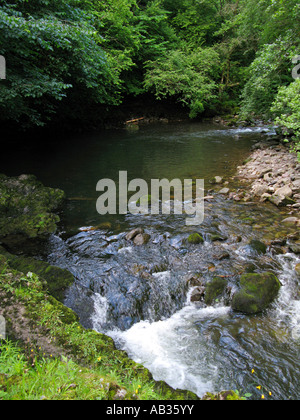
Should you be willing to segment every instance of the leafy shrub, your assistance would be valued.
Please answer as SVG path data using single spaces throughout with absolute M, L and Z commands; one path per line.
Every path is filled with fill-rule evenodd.
M 295 150 L 298 154 L 298 158 L 300 162 L 300 79 L 298 79 L 286 87 L 281 87 L 271 109 L 271 110 L 277 117 L 275 122 L 285 130 L 293 134 L 294 134 L 293 140 L 295 140 Z
M 220 62 L 218 53 L 211 48 L 199 49 L 192 51 L 187 51 L 179 50 L 173 51 L 167 56 L 155 61 L 148 62 L 146 66 L 147 70 L 145 81 L 145 86 L 148 90 L 153 91 L 158 99 L 169 97 L 173 97 L 185 105 L 190 108 L 190 117 L 193 118 L 202 113 L 205 109 L 209 109 L 217 98 L 217 85 L 216 80 L 219 73 L 219 67 Z

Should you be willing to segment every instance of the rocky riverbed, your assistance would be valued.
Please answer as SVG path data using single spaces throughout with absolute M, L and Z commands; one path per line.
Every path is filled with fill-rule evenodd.
M 244 190 L 234 197 L 236 200 L 243 199 L 244 201 L 257 200 L 262 202 L 269 201 L 278 207 L 286 207 L 290 212 L 290 217 L 286 219 L 285 223 L 293 223 L 300 226 L 299 212 L 300 204 L 300 164 L 297 159 L 297 154 L 291 153 L 290 148 L 280 143 L 278 137 L 269 137 L 261 141 L 254 145 L 252 154 L 243 166 L 239 166 L 237 177 L 247 188 L 246 193 Z

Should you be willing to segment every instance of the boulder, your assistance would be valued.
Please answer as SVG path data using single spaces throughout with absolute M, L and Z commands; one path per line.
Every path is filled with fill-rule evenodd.
M 133 240 L 137 235 L 140 235 L 144 233 L 144 230 L 140 228 L 137 228 L 133 230 L 126 235 L 126 240 L 129 241 Z
M 258 240 L 252 240 L 249 244 L 250 248 L 254 251 L 260 254 L 266 254 L 267 250 L 267 246 L 262 242 Z
M 240 282 L 241 289 L 233 296 L 232 305 L 232 309 L 235 311 L 250 314 L 262 313 L 277 297 L 281 287 L 281 284 L 277 277 L 272 273 L 267 272 L 259 274 L 255 273 L 245 274 L 241 277 Z
M 275 194 L 269 197 L 268 198 L 268 199 L 270 202 L 278 207 L 287 206 L 285 205 L 289 204 L 289 200 L 287 198 L 282 195 L 277 195 Z
M 205 301 L 206 305 L 212 305 L 214 301 L 222 295 L 225 290 L 227 286 L 227 280 L 223 278 L 219 277 L 215 277 L 211 282 L 207 284 L 206 288 L 205 297 Z
M 148 243 L 150 239 L 150 235 L 144 233 L 142 234 L 138 234 L 133 240 L 134 244 L 138 246 L 141 246 Z
M 293 244 L 289 245 L 290 250 L 294 253 L 296 254 L 300 254 L 300 244 L 294 243 L 296 244 Z
M 291 188 L 287 185 L 283 187 L 278 189 L 275 191 L 275 195 L 280 196 L 287 197 L 289 198 L 293 196 L 293 192 Z
M 204 243 L 204 240 L 202 236 L 198 233 L 195 233 L 191 234 L 188 238 L 188 243 L 191 244 L 200 244 Z
M 296 273 L 299 278 L 300 276 L 300 263 L 296 265 L 295 270 Z
M 261 197 L 265 194 L 268 193 L 269 188 L 267 184 L 259 184 L 257 183 L 253 185 L 251 193 L 256 197 Z
M 211 233 L 213 234 L 210 234 L 210 239 L 212 242 L 216 242 L 218 241 L 222 242 L 227 240 L 228 239 L 227 237 L 220 234 L 215 233 Z
M 56 231 L 57 224 L 60 220 L 59 216 L 53 213 L 56 210 L 61 206 L 65 198 L 64 192 L 60 190 L 46 187 L 37 180 L 35 176 L 29 175 L 22 175 L 19 177 L 10 178 L 0 174 L 0 241 L 10 248 L 19 247 L 27 241 L 37 239 L 46 239 L 48 236 Z

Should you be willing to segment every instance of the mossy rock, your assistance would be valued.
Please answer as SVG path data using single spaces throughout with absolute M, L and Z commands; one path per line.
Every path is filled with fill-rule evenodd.
M 25 274 L 29 272 L 35 273 L 37 275 L 44 281 L 47 287 L 49 294 L 59 301 L 63 301 L 65 296 L 65 291 L 68 287 L 72 285 L 74 281 L 74 277 L 68 270 L 62 269 L 58 267 L 52 266 L 46 262 L 37 260 L 33 258 L 30 258 L 12 255 L 0 247 L 0 261 L 2 261 L 1 258 L 4 258 L 12 269 L 17 270 Z
M 64 192 L 58 189 L 49 188 L 44 186 L 33 175 L 24 175 L 14 178 L 10 178 L 0 174 L 0 240 L 9 246 L 12 243 L 26 239 L 44 238 L 50 234 L 55 232 L 60 217 L 52 212 L 57 210 L 61 205 L 65 197 Z
M 217 299 L 221 297 L 224 291 L 227 286 L 227 280 L 223 278 L 217 277 L 215 277 L 211 282 L 207 284 L 206 288 L 205 297 L 205 301 L 206 305 L 212 305 Z
M 232 302 L 232 309 L 238 312 L 249 314 L 255 314 L 263 312 L 277 297 L 281 287 L 281 284 L 277 277 L 272 273 L 265 272 L 260 274 L 252 273 L 243 275 L 240 280 L 241 289 L 234 296 Z
M 195 233 L 191 234 L 188 238 L 188 243 L 191 244 L 200 244 L 204 243 L 204 240 L 202 236 L 198 233 Z
M 267 246 L 262 242 L 258 240 L 252 240 L 249 244 L 252 250 L 260 254 L 266 254 L 267 250 Z

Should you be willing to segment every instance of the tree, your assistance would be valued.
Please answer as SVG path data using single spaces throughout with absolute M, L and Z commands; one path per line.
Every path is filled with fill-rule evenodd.
M 103 49 L 98 44 L 99 36 L 94 27 L 90 13 L 80 8 L 77 1 L 65 0 L 58 2 L 54 0 L 16 0 L 12 2 L 4 1 L 0 11 L 0 54 L 6 57 L 7 65 L 7 80 L 0 84 L 0 107 L 2 120 L 11 120 L 25 127 L 36 125 L 43 125 L 51 119 L 58 110 L 60 101 L 66 103 L 64 110 L 66 115 L 75 119 L 81 116 L 77 100 L 87 105 L 99 103 L 117 103 L 118 95 L 114 86 L 114 78 Z
M 295 141 L 295 146 L 294 150 L 298 153 L 298 158 L 300 162 L 300 79 L 298 79 L 286 87 L 281 87 L 272 106 L 271 111 L 276 118 L 275 122 L 285 131 L 289 134 L 294 134 L 293 140 Z
M 166 56 L 158 60 L 147 63 L 147 71 L 145 79 L 145 87 L 149 90 L 154 92 L 157 99 L 171 97 L 187 106 L 190 110 L 190 117 L 193 118 L 203 113 L 205 109 L 212 109 L 214 101 L 217 99 L 217 85 L 216 81 L 219 75 L 219 67 L 220 63 L 218 54 L 214 49 L 210 48 L 203 49 L 199 48 L 196 50 L 185 51 L 177 50 L 173 51 Z

